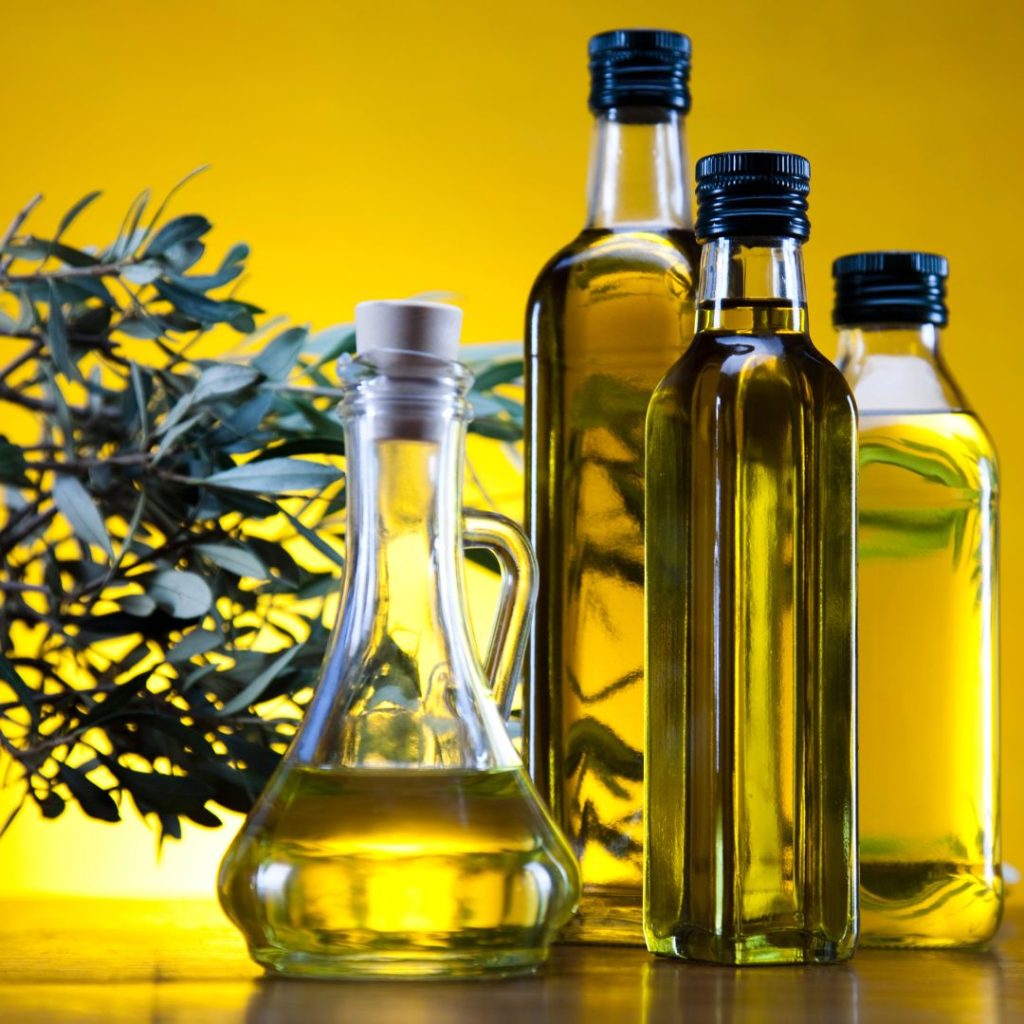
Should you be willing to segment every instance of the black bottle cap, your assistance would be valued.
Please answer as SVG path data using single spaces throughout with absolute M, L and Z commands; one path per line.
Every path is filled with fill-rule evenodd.
M 696 185 L 697 203 L 696 236 L 701 242 L 718 237 L 789 237 L 804 241 L 809 237 L 810 226 L 807 214 L 810 179 L 810 164 L 806 158 L 790 153 L 766 151 L 740 151 L 719 153 L 703 157 L 696 165 Z
M 677 32 L 663 30 L 619 29 L 592 36 L 589 43 L 591 86 L 589 105 L 594 113 L 622 106 L 643 106 L 671 108 L 686 112 L 690 107 L 689 76 L 691 52 L 691 42 L 688 36 Z
M 948 276 L 948 261 L 940 255 L 909 251 L 879 251 L 853 254 L 841 257 L 834 262 L 832 270 L 835 287 L 833 322 L 835 326 L 893 323 L 947 325 L 948 312 L 945 302 L 945 281 Z

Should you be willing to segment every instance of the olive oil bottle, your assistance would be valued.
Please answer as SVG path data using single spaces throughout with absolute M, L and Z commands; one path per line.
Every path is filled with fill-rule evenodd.
M 292 743 L 223 859 L 217 884 L 223 909 L 246 937 L 252 957 L 274 974 L 336 978 L 453 978 L 530 973 L 544 963 L 550 943 L 570 918 L 579 898 L 578 867 L 505 730 L 529 630 L 535 594 L 534 558 L 522 530 L 501 516 L 462 509 L 462 472 L 471 375 L 457 360 L 461 311 L 430 302 L 367 302 L 356 306 L 357 357 L 339 363 L 348 486 L 346 570 L 337 621 L 314 694 Z M 505 584 L 485 665 L 471 641 L 463 573 L 463 547 L 487 547 L 500 563 Z
M 597 118 L 587 223 L 578 238 L 554 256 L 537 277 L 528 305 L 526 378 L 527 526 L 539 558 L 540 582 L 537 622 L 528 663 L 526 743 L 531 772 L 581 861 L 584 890 L 581 909 L 566 936 L 577 940 L 641 944 L 643 720 L 642 715 L 643 425 L 651 390 L 693 337 L 693 293 L 697 251 L 692 228 L 683 120 L 689 106 L 690 41 L 686 36 L 667 31 L 611 31 L 590 40 L 591 108 Z
M 860 878 L 861 940 L 865 945 L 936 948 L 975 945 L 992 937 L 1003 909 L 999 827 L 997 558 L 998 472 L 993 444 L 939 357 L 939 335 L 948 318 L 945 300 L 946 259 L 918 252 L 872 252 L 843 257 L 835 262 L 835 322 L 840 332 L 840 363 L 860 407 L 860 784 Z
M 813 347 L 807 331 L 801 244 L 808 236 L 809 163 L 787 153 L 741 152 L 707 156 L 697 164 L 697 237 L 703 242 L 695 340 L 653 394 L 647 421 L 647 633 L 645 930 L 648 947 L 655 953 L 727 964 L 837 962 L 852 956 L 857 932 L 855 741 L 855 551 L 856 411 L 841 373 Z

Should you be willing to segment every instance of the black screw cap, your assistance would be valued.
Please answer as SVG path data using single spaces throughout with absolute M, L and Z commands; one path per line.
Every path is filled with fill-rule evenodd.
M 689 77 L 691 54 L 691 42 L 688 36 L 674 31 L 645 29 L 618 29 L 594 35 L 589 42 L 591 85 L 589 104 L 591 110 L 596 113 L 623 106 L 665 107 L 686 112 L 690 107 Z
M 876 324 L 932 324 L 944 327 L 948 321 L 945 280 L 948 276 L 948 261 L 941 255 L 912 251 L 878 251 L 853 254 L 841 257 L 834 262 L 832 270 L 835 289 L 833 323 L 837 326 Z
M 810 225 L 807 214 L 810 183 L 810 163 L 806 158 L 792 153 L 767 151 L 735 151 L 704 156 L 696 165 L 697 216 L 696 236 L 701 242 L 718 237 L 791 237 L 803 241 L 809 237 Z

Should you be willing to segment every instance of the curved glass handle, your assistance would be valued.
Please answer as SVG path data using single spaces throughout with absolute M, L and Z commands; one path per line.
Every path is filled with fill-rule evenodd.
M 494 698 L 504 718 L 508 718 L 527 643 L 537 597 L 537 562 L 531 545 L 525 534 L 511 519 L 496 513 L 464 510 L 464 543 L 466 547 L 487 549 L 495 555 L 501 568 L 502 584 L 495 623 L 492 631 L 485 662 L 485 670 L 490 682 Z

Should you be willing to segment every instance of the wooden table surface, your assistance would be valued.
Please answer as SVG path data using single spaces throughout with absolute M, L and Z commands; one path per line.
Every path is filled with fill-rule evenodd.
M 6 1024 L 63 1024 L 67 1022 L 138 1022 L 338 1024 L 465 1024 L 469 1022 L 656 1024 L 673 1021 L 736 1024 L 743 1022 L 899 1022 L 903 1024 L 1024 1021 L 1024 905 L 1011 905 L 999 937 L 988 951 L 965 953 L 887 953 L 861 950 L 851 964 L 840 967 L 719 968 L 656 960 L 640 949 L 558 946 L 544 974 L 524 979 L 484 982 L 330 982 L 265 979 L 247 958 L 240 938 L 211 902 L 172 903 L 50 900 L 6 904 L 0 917 L 0 1020 Z

